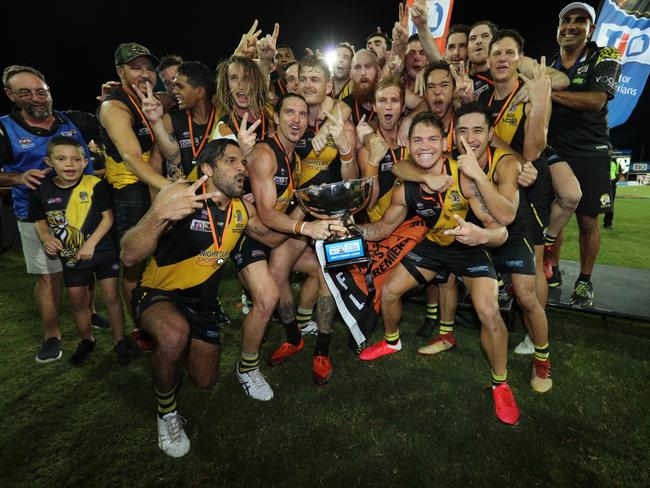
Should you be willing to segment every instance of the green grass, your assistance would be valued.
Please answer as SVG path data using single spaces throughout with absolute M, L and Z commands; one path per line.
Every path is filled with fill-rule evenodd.
M 185 377 L 178 399 L 193 444 L 189 456 L 174 461 L 157 449 L 154 400 L 149 371 L 149 358 L 144 355 L 123 369 L 116 364 L 109 333 L 97 333 L 98 346 L 87 365 L 75 370 L 67 361 L 78 340 L 66 304 L 62 317 L 64 359 L 44 366 L 33 362 L 42 334 L 32 299 L 33 279 L 25 274 L 21 253 L 12 251 L 0 256 L 0 293 L 2 360 L 0 364 L 0 408 L 4 422 L 0 435 L 0 478 L 3 487 L 110 486 L 161 486 L 274 487 L 549 486 L 630 487 L 650 485 L 650 389 L 650 328 L 643 324 L 570 312 L 550 311 L 554 387 L 547 395 L 534 394 L 529 386 L 530 358 L 511 355 L 508 374 L 523 414 L 518 427 L 502 426 L 495 417 L 488 389 L 489 369 L 479 347 L 478 330 L 459 328 L 459 349 L 431 359 L 414 354 L 420 343 L 413 332 L 423 318 L 424 308 L 407 304 L 402 324 L 403 352 L 373 363 L 362 363 L 347 350 L 343 323 L 336 323 L 332 349 L 335 374 L 328 387 L 316 387 L 311 378 L 311 353 L 315 338 L 308 338 L 306 351 L 276 370 L 261 366 L 277 395 L 270 403 L 259 403 L 245 397 L 234 375 L 241 337 L 241 312 L 236 308 L 240 291 L 231 267 L 222 287 L 221 298 L 234 323 L 224 331 L 220 381 L 213 392 L 199 391 Z M 640 213 L 650 202 L 639 200 L 641 207 L 628 206 L 629 200 L 617 200 L 616 230 L 603 236 L 622 234 L 619 243 L 644 255 L 646 230 L 638 237 L 628 213 Z M 261 354 L 265 360 L 283 337 L 282 328 L 274 324 Z M 520 327 L 509 339 L 514 345 L 523 335 Z M 625 264 L 619 253 L 611 253 L 616 264 Z M 565 256 L 576 246 L 567 242 Z
M 644 269 L 650 269 L 650 261 L 648 257 L 647 246 L 649 236 L 648 227 L 650 220 L 650 187 L 637 187 L 618 187 L 617 192 L 613 229 L 602 229 L 603 216 L 599 216 L 599 224 L 601 228 L 601 249 L 596 263 Z M 565 242 L 562 248 L 561 259 L 579 261 L 578 227 L 574 216 L 565 228 Z
M 120 486 L 134 481 L 138 486 L 365 486 L 480 485 L 542 486 L 552 482 L 556 486 L 647 486 L 650 481 L 647 441 L 650 435 L 648 382 L 650 337 L 643 327 L 623 321 L 557 312 L 550 313 L 555 386 L 547 395 L 534 394 L 529 387 L 530 359 L 512 356 L 509 375 L 523 413 L 517 427 L 501 426 L 494 416 L 488 390 L 489 371 L 481 353 L 476 329 L 459 329 L 459 351 L 434 358 L 417 357 L 415 331 L 424 309 L 408 304 L 403 325 L 404 350 L 399 354 L 371 364 L 362 363 L 346 350 L 343 324 L 337 323 L 332 354 L 336 370 L 332 383 L 321 389 L 312 383 L 309 351 L 315 339 L 309 338 L 306 352 L 274 371 L 262 366 L 277 396 L 270 404 L 257 403 L 245 397 L 234 376 L 240 340 L 241 315 L 235 306 L 239 290 L 232 274 L 225 282 L 221 296 L 235 323 L 224 332 L 220 383 L 211 394 L 197 390 L 186 379 L 179 395 L 180 410 L 188 419 L 187 431 L 194 443 L 190 455 L 177 461 L 160 454 L 156 444 L 155 409 L 146 356 L 123 369 L 116 365 L 108 333 L 97 334 L 98 348 L 85 368 L 73 369 L 65 360 L 38 366 L 33 360 L 40 338 L 38 316 L 32 304 L 30 279 L 22 274 L 21 256 L 14 252 L 3 257 L 3 268 L 14 279 L 0 283 L 0 303 L 3 311 L 0 407 L 6 421 L 0 435 L 0 478 L 5 486 Z M 68 358 L 77 341 L 68 311 L 63 313 L 64 359 Z M 261 354 L 265 359 L 282 338 L 282 330 L 275 324 Z M 520 330 L 510 339 L 514 343 L 522 337 Z

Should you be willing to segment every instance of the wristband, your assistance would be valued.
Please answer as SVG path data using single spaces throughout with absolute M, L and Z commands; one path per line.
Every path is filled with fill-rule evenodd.
M 300 232 L 295 228 L 303 221 L 297 220 L 294 222 L 293 229 L 293 234 L 297 234 Z M 304 225 L 304 222 L 303 223 Z
M 343 154 L 340 153 L 340 159 L 343 164 L 348 164 L 352 162 L 353 161 L 353 157 L 350 149 L 350 151 L 347 152 L 349 153 Z
M 303 229 L 307 222 L 303 221 L 300 227 L 299 233 L 300 235 L 304 235 L 303 233 Z
M 346 151 L 339 149 L 339 152 L 340 156 L 345 156 L 351 153 L 352 148 L 351 144 Z

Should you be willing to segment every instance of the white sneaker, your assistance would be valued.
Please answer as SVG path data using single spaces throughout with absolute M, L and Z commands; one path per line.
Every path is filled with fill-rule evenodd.
M 273 391 L 264 376 L 258 368 L 254 370 L 244 373 L 240 373 L 238 367 L 236 369 L 236 375 L 239 382 L 248 396 L 254 399 L 262 401 L 268 401 L 272 399 L 274 395 Z
M 318 327 L 316 322 L 312 320 L 310 320 L 302 327 L 300 327 L 300 331 L 302 336 L 309 335 L 317 335 L 318 333 Z
M 161 450 L 166 454 L 172 457 L 182 457 L 188 453 L 191 445 L 190 441 L 183 428 L 187 421 L 175 411 L 164 415 L 162 419 L 157 415 L 158 439 L 158 443 Z
M 525 355 L 529 355 L 534 354 L 534 347 L 531 339 L 529 334 L 526 334 L 524 340 L 517 345 L 514 350 L 514 354 Z

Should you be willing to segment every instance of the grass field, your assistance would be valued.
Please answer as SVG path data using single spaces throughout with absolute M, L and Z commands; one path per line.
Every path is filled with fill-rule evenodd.
M 74 370 L 67 361 L 78 340 L 66 304 L 62 319 L 64 359 L 44 366 L 33 362 L 42 335 L 32 296 L 33 280 L 25 275 L 22 257 L 17 250 L 1 255 L 0 307 L 3 360 L 0 364 L 0 406 L 5 422 L 0 433 L 0 486 L 232 486 L 337 487 L 370 486 L 402 487 L 421 486 L 650 486 L 650 353 L 650 331 L 643 324 L 566 312 L 550 311 L 554 388 L 545 395 L 534 394 L 529 385 L 530 358 L 511 355 L 509 377 L 523 414 L 518 427 L 502 426 L 495 417 L 488 385 L 490 373 L 479 346 L 478 330 L 460 328 L 458 351 L 427 359 L 414 354 L 420 343 L 414 332 L 423 317 L 423 308 L 407 304 L 402 327 L 404 349 L 398 354 L 370 364 L 362 363 L 347 350 L 344 326 L 337 322 L 333 344 L 334 378 L 327 387 L 315 387 L 311 378 L 311 353 L 315 338 L 308 338 L 306 350 L 289 363 L 273 370 L 262 366 L 277 396 L 269 403 L 259 403 L 245 397 L 234 375 L 241 337 L 241 313 L 236 307 L 240 291 L 231 269 L 221 291 L 222 300 L 234 323 L 224 330 L 220 382 L 213 392 L 198 391 L 185 379 L 178 398 L 181 413 L 189 420 L 186 429 L 193 443 L 190 455 L 176 461 L 157 450 L 154 401 L 146 355 L 122 369 L 116 364 L 108 333 L 97 333 L 98 347 L 86 366 Z M 613 232 L 603 232 L 603 262 L 627 265 L 635 254 L 646 254 L 647 228 L 641 228 L 637 218 L 650 211 L 650 201 L 619 199 Z M 283 338 L 282 328 L 274 324 L 261 356 L 266 359 Z M 606 251 L 611 242 L 629 248 L 630 255 Z M 514 345 L 523 335 L 520 327 L 509 339 Z M 564 258 L 575 252 L 575 244 L 567 242 Z
M 602 216 L 599 217 L 602 239 L 600 252 L 597 263 L 645 269 L 650 269 L 650 259 L 645 251 L 647 249 L 648 227 L 650 223 L 650 187 L 618 187 L 615 203 L 614 223 L 612 230 L 602 229 Z M 562 259 L 579 261 L 579 249 L 577 245 L 578 235 L 578 228 L 574 217 L 565 228 L 565 244 L 562 248 Z

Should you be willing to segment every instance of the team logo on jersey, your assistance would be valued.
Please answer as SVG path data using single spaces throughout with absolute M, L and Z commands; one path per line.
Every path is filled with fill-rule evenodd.
M 582 75 L 588 71 L 589 67 L 589 65 L 583 65 L 578 68 L 576 74 L 578 75 Z
M 56 197 L 52 198 L 48 198 L 46 201 L 47 204 L 51 204 L 62 203 L 62 199 L 59 197 Z
M 457 205 L 461 203 L 461 198 L 459 194 L 456 190 L 452 190 L 449 195 L 451 200 L 454 205 Z
M 33 147 L 34 144 L 33 144 L 31 139 L 29 138 L 23 138 L 18 141 L 21 147 L 24 149 L 28 148 Z
M 79 197 L 82 203 L 86 203 L 89 201 L 89 197 L 87 192 L 83 191 L 79 193 Z
M 66 265 L 73 266 L 77 263 L 74 257 L 77 252 L 82 246 L 84 242 L 83 235 L 80 230 L 68 224 L 66 213 L 62 210 L 47 211 L 47 222 L 53 234 L 63 245 L 64 249 L 59 253 L 61 257 L 68 258 Z
M 211 229 L 210 222 L 208 221 L 193 219 L 190 226 L 190 230 L 202 232 L 211 232 Z
M 381 171 L 386 172 L 391 170 L 393 166 L 393 161 L 391 160 L 392 161 L 382 163 L 381 167 Z
M 146 127 L 141 127 L 138 132 L 138 134 L 139 136 L 150 135 L 150 132 L 148 128 Z
M 244 218 L 242 212 L 239 210 L 237 210 L 235 214 L 235 219 L 237 223 L 237 224 L 241 224 L 244 220 Z
M 600 201 L 602 209 L 603 208 L 609 207 L 611 204 L 611 198 L 609 193 L 605 193 L 600 196 Z

